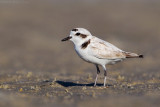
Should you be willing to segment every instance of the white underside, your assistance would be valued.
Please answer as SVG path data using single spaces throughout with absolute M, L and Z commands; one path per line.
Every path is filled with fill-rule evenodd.
M 88 53 L 88 49 L 86 48 L 87 49 L 82 49 L 78 47 L 75 46 L 75 50 L 76 52 L 79 56 L 81 58 L 86 61 L 90 63 L 97 64 L 103 66 L 107 65 L 108 64 L 114 64 L 123 60 L 125 58 L 121 58 L 117 59 L 118 58 L 114 59 L 109 59 L 105 58 L 101 59 L 91 55 Z

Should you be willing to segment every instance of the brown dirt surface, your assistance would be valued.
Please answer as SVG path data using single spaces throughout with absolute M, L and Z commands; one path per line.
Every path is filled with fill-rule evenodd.
M 151 1 L 147 0 L 136 1 L 132 0 L 112 0 L 88 1 L 59 0 L 36 1 L 10 0 L 1 0 L 0 3 L 0 100 L 0 107 L 54 107 L 68 106 L 75 107 L 118 107 L 155 107 L 160 105 L 160 71 L 159 67 L 160 61 L 160 47 L 160 2 L 156 0 Z M 103 87 L 103 71 L 101 68 L 101 73 L 98 79 L 98 85 L 93 87 L 94 80 L 96 75 L 96 67 L 93 65 L 85 62 L 78 57 L 75 52 L 71 42 L 62 43 L 61 39 L 69 35 L 69 31 L 76 27 L 80 27 L 87 28 L 93 34 L 111 43 L 124 50 L 142 54 L 144 54 L 144 59 L 129 59 L 117 64 L 107 66 L 108 71 L 107 86 Z

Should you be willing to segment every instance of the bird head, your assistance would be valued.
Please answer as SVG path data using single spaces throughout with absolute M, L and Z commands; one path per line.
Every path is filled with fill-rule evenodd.
M 80 44 L 84 42 L 89 39 L 92 35 L 91 34 L 87 29 L 81 28 L 75 28 L 70 31 L 70 35 L 67 37 L 61 40 L 61 41 L 65 41 L 69 40 L 73 42 L 75 44 Z

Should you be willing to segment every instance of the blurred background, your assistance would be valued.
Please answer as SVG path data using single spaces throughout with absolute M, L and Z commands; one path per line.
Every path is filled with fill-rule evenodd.
M 160 71 L 159 67 L 160 61 L 160 47 L 159 49 L 160 41 L 160 0 L 76 0 L 27 0 L 0 0 L 0 91 L 0 98 L 4 100 L 0 101 L 0 106 L 6 106 L 11 105 L 16 107 L 17 105 L 26 106 L 30 105 L 39 106 L 45 105 L 50 106 L 59 104 L 58 102 L 69 105 L 74 104 L 74 106 L 87 105 L 86 100 L 91 106 L 93 102 L 97 101 L 97 104 L 115 106 L 114 99 L 121 106 L 138 104 L 143 106 L 159 104 L 160 86 Z M 75 83 L 93 83 L 96 73 L 96 69 L 94 66 L 83 61 L 75 53 L 72 42 L 61 42 L 61 39 L 69 35 L 70 30 L 77 27 L 87 28 L 92 34 L 115 45 L 123 50 L 137 53 L 144 54 L 145 59 L 130 59 L 112 66 L 108 66 L 108 75 L 111 80 L 110 84 L 120 86 L 112 80 L 121 81 L 117 83 L 126 86 L 129 82 L 136 90 L 131 90 L 127 88 L 124 90 L 118 87 L 112 87 L 108 89 L 92 89 L 92 87 L 86 87 L 87 92 L 95 91 L 96 98 L 89 97 L 94 93 L 87 94 L 81 91 L 82 88 L 78 89 L 77 86 L 67 88 L 62 85 L 52 82 L 52 87 L 46 85 L 46 88 L 34 91 L 28 87 L 35 86 L 42 81 L 58 80 L 62 82 L 67 81 Z M 99 83 L 103 83 L 103 72 L 102 70 Z M 74 90 L 73 94 L 66 94 L 66 90 Z M 122 96 L 126 99 L 126 103 L 123 103 Z M 142 96 L 138 99 L 137 101 L 137 96 Z M 29 98 L 29 103 L 25 100 Z M 70 97 L 63 98 L 68 95 Z M 108 99 L 107 103 L 104 99 Z M 38 102 L 40 98 L 41 103 Z

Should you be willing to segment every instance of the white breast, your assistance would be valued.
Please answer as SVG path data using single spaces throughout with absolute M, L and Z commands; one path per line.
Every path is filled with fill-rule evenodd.
M 75 50 L 76 52 L 79 56 L 79 57 L 88 62 L 91 63 L 100 65 L 113 64 L 116 62 L 113 60 L 104 59 L 100 59 L 96 57 L 92 56 L 89 54 L 88 53 L 88 47 L 84 49 L 80 49 L 82 48 L 78 46 L 75 46 Z

